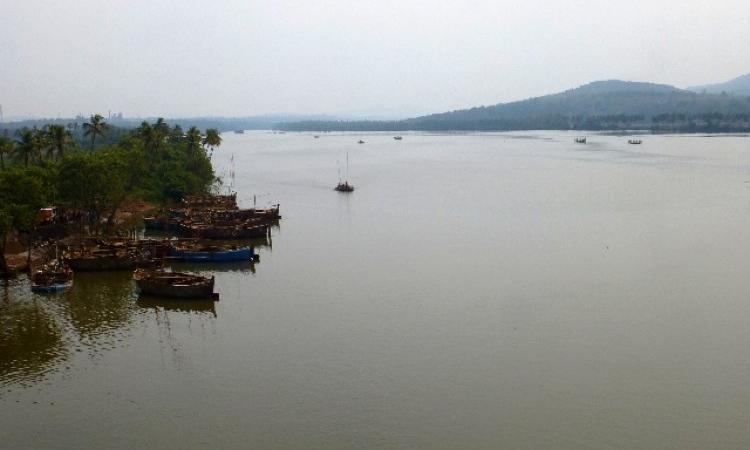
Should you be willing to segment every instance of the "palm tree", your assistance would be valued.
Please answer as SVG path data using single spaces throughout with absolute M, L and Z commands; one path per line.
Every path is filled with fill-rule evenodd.
M 220 134 L 217 129 L 213 128 L 208 128 L 210 129 L 206 129 L 206 134 L 202 142 L 204 147 L 208 147 L 212 153 L 216 147 L 220 146 L 222 141 Z
M 14 147 L 13 141 L 9 138 L 5 136 L 0 136 L 0 169 L 5 170 L 4 160 L 5 156 L 9 156 L 13 153 Z
M 200 130 L 194 126 L 188 130 L 186 136 L 186 140 L 188 153 L 194 152 L 201 144 L 202 140 L 202 136 Z
M 62 158 L 66 148 L 69 146 L 72 140 L 72 134 L 65 126 L 52 124 L 47 126 L 46 133 L 50 146 L 51 151 L 55 153 L 58 158 Z
M 148 122 L 144 121 L 136 131 L 136 133 L 143 143 L 147 155 L 155 156 L 159 151 L 160 144 L 162 139 L 158 130 Z
M 16 142 L 16 148 L 15 153 L 18 157 L 23 159 L 25 165 L 28 166 L 29 162 L 30 161 L 39 156 L 39 144 L 36 133 L 32 129 L 24 128 L 17 131 L 17 134 L 19 138 Z
M 103 136 L 108 129 L 109 129 L 109 125 L 105 122 L 103 117 L 99 114 L 91 115 L 90 122 L 86 123 L 83 123 L 84 136 L 91 136 L 91 148 L 93 151 L 96 136 Z
M 182 141 L 184 137 L 184 133 L 180 125 L 178 124 L 177 124 L 170 130 L 168 138 L 169 143 L 174 144 L 178 143 Z

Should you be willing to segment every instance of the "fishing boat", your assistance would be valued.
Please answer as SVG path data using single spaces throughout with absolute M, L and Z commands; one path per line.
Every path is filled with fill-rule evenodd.
M 33 272 L 31 278 L 31 291 L 37 293 L 49 293 L 60 292 L 69 289 L 73 284 L 73 271 L 67 265 L 55 263 L 55 264 L 46 265 L 40 269 Z
M 220 262 L 249 261 L 253 259 L 254 255 L 254 251 L 252 247 L 221 246 L 196 243 L 175 245 L 170 248 L 169 258 L 175 260 L 191 262 Z
M 575 143 L 586 144 L 587 140 L 587 138 L 585 137 L 577 137 L 574 139 Z
M 359 139 L 358 144 L 364 144 L 365 142 L 364 140 L 360 140 Z
M 349 162 L 348 153 L 347 151 L 346 160 L 346 177 L 345 181 L 341 182 L 340 172 L 339 168 L 339 181 L 337 185 L 333 190 L 340 192 L 354 192 L 354 186 L 350 184 L 348 180 L 349 176 Z
M 187 234 L 195 238 L 227 240 L 238 239 L 246 239 L 263 238 L 268 235 L 269 224 L 259 224 L 253 221 L 249 221 L 245 223 L 233 224 L 191 224 L 183 226 L 181 230 Z
M 212 275 L 210 278 L 193 274 L 177 272 L 169 272 L 158 270 L 147 270 L 139 269 L 134 272 L 133 277 L 139 290 L 142 295 L 150 295 L 163 297 L 182 298 L 214 298 L 214 278 Z
M 136 268 L 151 267 L 159 267 L 162 263 L 161 259 L 157 258 L 148 252 L 144 252 L 135 249 L 121 248 L 123 249 L 97 247 L 93 249 L 85 249 L 82 251 L 69 251 L 64 254 L 64 261 L 73 271 L 107 271 L 132 270 Z
M 394 140 L 401 140 L 403 139 L 402 136 L 394 136 Z
M 628 144 L 634 145 L 638 145 L 642 144 L 642 141 L 639 139 L 630 139 L 629 141 L 628 139 Z

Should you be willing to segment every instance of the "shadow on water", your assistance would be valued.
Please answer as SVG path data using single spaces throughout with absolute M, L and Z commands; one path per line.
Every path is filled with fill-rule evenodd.
M 110 341 L 131 323 L 133 315 L 137 309 L 134 304 L 135 290 L 132 280 L 132 273 L 128 271 L 115 272 L 77 273 L 73 287 L 66 296 L 64 302 L 60 302 L 60 306 L 81 342 L 88 343 Z
M 27 280 L 2 281 L 2 296 L 0 296 L 0 385 L 35 382 L 43 378 L 45 374 L 53 370 L 61 360 L 65 360 L 68 354 L 64 341 L 64 333 L 52 312 L 48 309 L 43 301 L 28 293 L 24 296 L 24 288 L 28 288 Z
M 147 296 L 140 296 L 136 302 L 139 307 L 143 308 L 168 311 L 207 314 L 217 317 L 214 300 L 184 300 Z

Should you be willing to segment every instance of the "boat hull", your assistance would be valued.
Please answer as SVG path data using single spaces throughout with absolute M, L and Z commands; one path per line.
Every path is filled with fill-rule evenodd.
M 73 283 L 71 280 L 66 282 L 58 283 L 54 283 L 47 285 L 36 284 L 32 283 L 31 287 L 31 291 L 35 293 L 55 293 L 64 291 L 72 287 Z
M 134 274 L 134 279 L 141 295 L 186 299 L 201 299 L 214 298 L 213 287 L 214 289 L 214 277 L 208 278 L 190 274 L 167 272 L 150 272 L 141 270 L 137 270 Z
M 192 262 L 221 262 L 248 261 L 253 258 L 253 249 L 249 247 L 239 249 L 214 251 L 201 251 L 181 250 L 173 247 L 170 251 L 170 259 Z

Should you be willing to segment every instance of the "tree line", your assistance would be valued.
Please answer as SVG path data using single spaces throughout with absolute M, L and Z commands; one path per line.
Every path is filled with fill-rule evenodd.
M 212 152 L 221 145 L 222 139 L 217 129 L 208 129 L 203 132 L 194 126 L 185 131 L 178 125 L 171 126 L 161 118 L 152 123 L 144 122 L 136 129 L 118 133 L 119 141 L 113 144 L 101 144 L 112 130 L 101 115 L 96 114 L 81 126 L 83 141 L 74 139 L 74 130 L 59 124 L 49 124 L 39 128 L 17 129 L 14 136 L 0 135 L 0 273 L 7 273 L 4 259 L 6 236 L 13 229 L 26 233 L 34 227 L 39 207 L 54 204 L 75 212 L 89 233 L 96 234 L 112 230 L 116 213 L 127 199 L 136 199 L 159 203 L 180 199 L 183 195 L 207 193 L 216 180 L 211 163 Z

